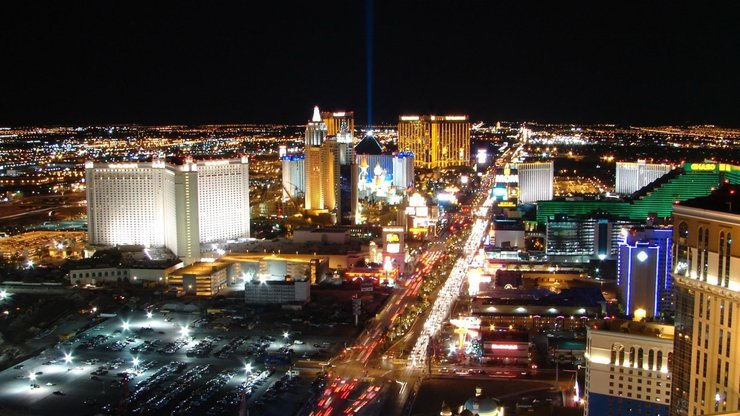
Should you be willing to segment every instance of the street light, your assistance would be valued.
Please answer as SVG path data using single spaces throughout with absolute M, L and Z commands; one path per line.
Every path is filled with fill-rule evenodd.
M 70 364 L 73 358 L 71 354 L 69 353 L 65 353 L 64 356 L 64 360 L 66 364 Z
M 189 330 L 188 326 L 181 326 L 180 331 L 180 333 L 183 338 L 187 338 L 189 334 Z
M 135 370 L 138 370 L 138 368 L 140 361 L 138 357 L 134 357 L 132 360 L 132 364 L 133 364 Z
M 36 377 L 37 376 L 33 373 L 30 373 L 29 376 L 30 384 L 31 388 L 33 388 L 35 383 Z
M 122 327 L 123 331 L 128 331 L 130 327 L 130 325 L 128 321 L 124 321 L 122 324 Z
M 7 291 L 5 290 L 0 290 L 0 301 L 5 300 L 8 296 Z
M 283 334 L 283 336 L 285 339 L 289 338 L 289 332 L 285 331 Z
M 251 373 L 252 371 L 252 364 L 250 363 L 246 363 L 244 367 L 245 373 Z
M 148 319 L 150 319 L 154 316 L 153 315 L 151 311 L 147 311 L 146 315 Z

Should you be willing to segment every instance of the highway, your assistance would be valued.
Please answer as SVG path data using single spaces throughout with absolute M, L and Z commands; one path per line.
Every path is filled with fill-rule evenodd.
M 381 354 L 388 329 L 397 317 L 401 316 L 407 306 L 417 299 L 424 277 L 432 271 L 446 254 L 444 244 L 432 244 L 419 255 L 415 273 L 395 289 L 382 309 L 370 320 L 353 345 L 348 347 L 332 360 L 332 377 L 319 398 L 316 406 L 311 415 L 322 416 L 355 414 L 362 415 L 402 415 L 410 395 L 418 386 L 424 371 L 429 338 L 435 335 L 447 318 L 464 285 L 469 265 L 479 249 L 490 220 L 489 213 L 492 202 L 488 196 L 489 178 L 484 178 L 482 189 L 474 199 L 471 215 L 475 218 L 468 236 L 448 277 L 432 299 L 432 306 L 418 318 L 407 334 L 397 340 L 390 350 L 397 351 L 411 350 L 407 357 L 401 359 Z

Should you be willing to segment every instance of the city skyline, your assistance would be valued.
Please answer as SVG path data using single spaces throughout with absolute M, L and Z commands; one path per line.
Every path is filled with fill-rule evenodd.
M 125 2 L 25 3 L 1 6 L 0 55 L 5 76 L 0 79 L 0 386 L 1 416 L 66 414 L 138 416 L 287 416 L 499 416 L 517 414 L 564 416 L 740 416 L 740 369 L 731 364 L 740 350 L 740 246 L 731 237 L 740 235 L 740 135 L 737 4 L 611 3 L 559 3 L 334 0 L 307 2 Z
M 451 7 L 441 2 L 393 4 L 373 1 L 352 3 L 240 6 L 159 5 L 150 7 L 85 5 L 13 5 L 2 38 L 3 54 L 10 64 L 0 88 L 5 99 L 0 106 L 0 125 L 155 124 L 252 123 L 303 122 L 305 109 L 317 104 L 327 108 L 352 108 L 359 124 L 367 123 L 369 101 L 374 123 L 392 123 L 399 114 L 465 113 L 473 120 L 540 120 L 544 122 L 605 122 L 633 124 L 704 123 L 731 126 L 740 125 L 732 104 L 740 86 L 731 69 L 737 66 L 736 36 L 731 18 L 735 6 L 691 7 L 653 3 L 639 8 L 619 7 L 595 9 L 576 4 L 541 6 L 470 3 Z

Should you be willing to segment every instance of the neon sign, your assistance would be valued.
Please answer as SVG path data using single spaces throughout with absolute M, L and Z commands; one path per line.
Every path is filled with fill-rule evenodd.
M 489 349 L 496 350 L 519 350 L 518 345 L 512 344 L 492 344 Z

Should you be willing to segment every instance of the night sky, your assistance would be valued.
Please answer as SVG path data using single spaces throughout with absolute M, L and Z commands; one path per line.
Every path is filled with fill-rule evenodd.
M 367 122 L 366 0 L 281 2 L 273 1 L 139 3 L 99 1 L 83 2 L 4 2 L 0 7 L 0 125 L 114 123 L 305 122 L 315 103 L 325 109 L 355 109 L 358 124 Z M 372 121 L 395 122 L 399 113 L 467 113 L 475 120 L 606 122 L 642 124 L 677 123 L 707 123 L 740 127 L 740 38 L 738 1 L 716 6 L 696 1 L 691 7 L 667 2 L 550 2 L 546 5 L 492 1 L 375 1 L 373 8 Z

